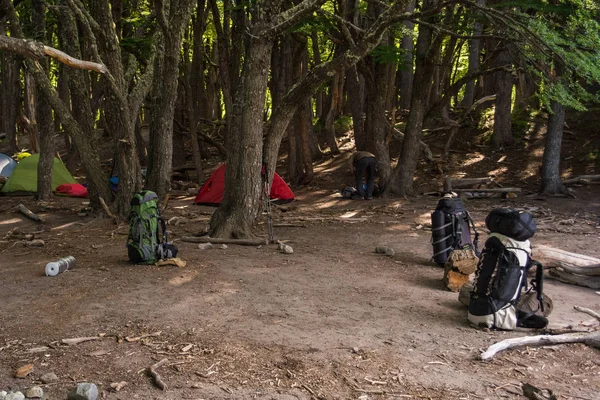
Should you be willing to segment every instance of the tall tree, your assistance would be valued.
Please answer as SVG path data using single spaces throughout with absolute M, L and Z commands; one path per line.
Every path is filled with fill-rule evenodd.
M 150 141 L 148 163 L 147 186 L 158 194 L 162 198 L 169 192 L 172 170 L 173 146 L 173 121 L 177 94 L 182 41 L 185 27 L 189 21 L 192 7 L 192 0 L 155 0 L 155 10 L 161 33 L 157 46 L 159 56 L 155 58 L 155 69 L 151 95 L 150 130 Z
M 434 68 L 440 54 L 443 35 L 439 34 L 433 39 L 432 17 L 419 26 L 419 33 L 415 53 L 415 73 L 410 108 L 402 150 L 397 164 L 393 171 L 384 193 L 403 196 L 414 195 L 413 181 L 417 165 L 424 117 L 427 109 L 428 96 L 431 90 Z M 423 4 L 423 11 L 429 11 L 437 8 L 438 0 L 425 0 Z
M 52 110 L 50 106 L 47 102 L 41 100 L 42 96 L 41 89 L 37 86 L 35 95 L 36 113 L 38 128 L 40 152 L 37 175 L 37 197 L 41 200 L 48 200 L 52 198 L 52 173 L 53 169 L 55 148 L 54 137 L 54 126 L 52 118 Z M 34 34 L 34 39 L 41 43 L 46 42 L 46 5 L 45 0 L 32 0 L 32 19 Z M 49 72 L 49 63 L 48 59 L 44 59 L 41 64 L 47 75 Z

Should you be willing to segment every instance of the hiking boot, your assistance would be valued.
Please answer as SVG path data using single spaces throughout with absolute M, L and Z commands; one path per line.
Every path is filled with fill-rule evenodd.
M 373 197 L 371 196 L 367 196 L 366 195 L 365 200 L 373 200 Z

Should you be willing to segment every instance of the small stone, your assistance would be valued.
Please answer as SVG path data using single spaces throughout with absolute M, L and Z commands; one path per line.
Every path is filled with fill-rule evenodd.
M 28 364 L 18 368 L 15 373 L 15 377 L 21 379 L 22 379 L 29 375 L 33 370 L 34 366 L 32 364 Z
M 27 247 L 44 247 L 45 245 L 45 244 L 44 240 L 39 239 L 35 239 L 26 243 Z
M 11 392 L 13 393 L 8 393 L 5 398 L 5 400 L 25 400 L 25 396 L 20 392 Z
M 379 246 L 381 247 L 376 247 L 375 252 L 381 254 L 383 254 L 390 257 L 395 255 L 395 251 L 392 248 L 384 246 Z
M 98 396 L 98 390 L 96 385 L 92 383 L 80 383 L 72 391 L 68 393 L 68 400 L 96 400 Z
M 41 382 L 45 384 L 50 383 L 56 382 L 59 380 L 58 376 L 54 373 L 46 373 L 40 377 Z
M 5 400 L 5 398 L 7 394 L 7 392 L 5 391 L 0 391 L 0 400 Z
M 226 249 L 229 247 L 225 244 L 223 244 L 219 247 L 222 249 Z
M 281 249 L 282 253 L 287 254 L 292 254 L 293 252 L 293 248 L 291 246 L 283 244 L 281 247 Z
M 38 386 L 36 386 L 29 388 L 25 393 L 25 397 L 28 398 L 43 398 L 43 395 L 44 393 L 42 388 Z
M 198 244 L 198 249 L 202 250 L 206 250 L 211 249 L 214 247 L 212 243 L 202 243 Z

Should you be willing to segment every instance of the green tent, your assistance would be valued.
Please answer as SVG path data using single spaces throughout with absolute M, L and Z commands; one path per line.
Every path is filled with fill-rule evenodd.
M 39 154 L 35 154 L 20 161 L 7 181 L 0 191 L 3 194 L 9 195 L 32 194 L 37 192 L 37 182 L 38 170 Z M 54 160 L 52 175 L 52 190 L 55 191 L 58 186 L 62 184 L 76 184 L 77 182 L 59 159 L 55 157 Z

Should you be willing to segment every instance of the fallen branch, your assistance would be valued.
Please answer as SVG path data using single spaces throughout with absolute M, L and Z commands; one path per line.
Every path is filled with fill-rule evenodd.
M 69 345 L 74 345 L 88 341 L 98 340 L 102 339 L 101 337 L 97 336 L 93 337 L 85 337 L 75 338 L 63 339 L 62 338 L 61 343 Z
M 433 154 L 429 146 L 425 143 L 423 141 L 419 141 L 419 146 L 421 150 L 425 156 L 428 161 L 433 162 L 434 160 Z M 399 130 L 395 128 L 393 128 L 392 132 L 392 136 L 396 138 L 398 141 L 403 142 L 405 134 Z
M 484 352 L 480 355 L 481 361 L 487 361 L 493 358 L 498 353 L 504 350 L 510 349 L 522 346 L 527 346 L 532 345 L 536 346 L 543 345 L 551 345 L 571 343 L 584 343 L 596 347 L 596 343 L 600 342 L 600 331 L 585 333 L 573 333 L 551 336 L 553 335 L 542 335 L 518 338 L 506 339 L 491 346 Z
M 125 337 L 125 340 L 128 342 L 136 342 L 142 339 L 149 337 L 156 337 L 161 335 L 162 331 L 158 331 L 156 332 L 142 335 L 138 337 Z
M 267 240 L 262 238 L 250 239 L 229 239 L 213 238 L 206 236 L 197 237 L 193 236 L 185 236 L 180 239 L 185 242 L 200 243 L 225 244 L 233 244 L 250 246 L 267 245 Z
M 39 222 L 43 222 L 43 220 L 36 214 L 31 211 L 25 206 L 23 204 L 19 204 L 17 207 L 17 211 L 29 218 L 35 221 Z
M 583 307 L 579 306 L 574 306 L 574 309 L 580 312 L 585 313 L 596 318 L 599 322 L 600 320 L 600 314 L 588 308 Z
M 167 363 L 169 359 L 165 358 L 160 361 L 154 364 L 147 369 L 149 375 L 153 378 L 156 385 L 159 389 L 163 390 L 163 391 L 167 389 L 167 386 L 160 376 L 156 370 L 161 366 Z
M 112 218 L 115 222 L 116 223 L 118 222 L 118 218 L 112 213 L 110 209 L 107 205 L 105 201 L 102 197 L 99 197 L 99 201 L 103 209 L 108 216 Z

